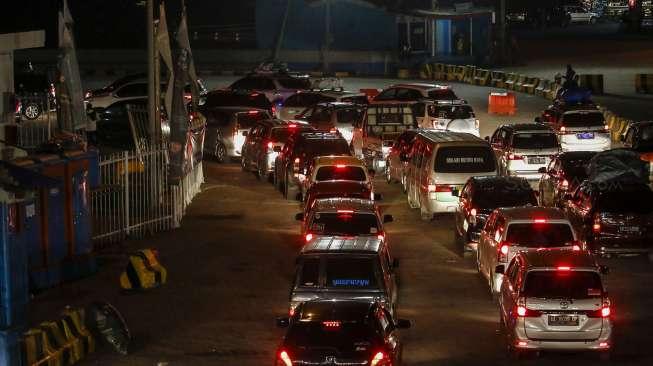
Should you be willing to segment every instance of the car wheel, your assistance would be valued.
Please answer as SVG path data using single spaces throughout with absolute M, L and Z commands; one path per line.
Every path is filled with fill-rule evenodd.
M 259 163 L 255 172 L 255 174 L 258 180 L 261 181 L 264 179 L 265 175 L 265 173 L 260 169 L 260 165 Z
M 215 160 L 219 163 L 224 163 L 227 155 L 225 145 L 217 141 L 214 154 Z M 241 161 L 244 163 L 244 157 Z M 242 167 L 245 168 L 245 165 Z
M 32 120 L 37 119 L 41 113 L 41 109 L 38 104 L 37 104 L 33 102 L 29 102 L 24 108 L 23 110 L 23 114 L 27 119 Z

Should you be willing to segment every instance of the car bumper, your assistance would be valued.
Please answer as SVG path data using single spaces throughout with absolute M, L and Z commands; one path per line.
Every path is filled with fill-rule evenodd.
M 515 349 L 532 350 L 573 351 L 608 351 L 612 346 L 612 326 L 610 322 L 604 322 L 599 339 L 583 340 L 575 340 L 571 339 L 555 340 L 531 339 L 527 337 L 523 319 L 519 319 L 516 323 L 514 330 L 514 345 Z
M 427 202 L 428 207 L 427 208 L 429 212 L 434 213 L 454 213 L 458 207 L 458 202 L 456 201 L 441 200 L 430 198 Z
M 562 141 L 560 145 L 563 152 L 574 151 L 593 151 L 598 152 L 608 150 L 611 148 L 611 143 L 610 141 L 590 143 L 576 143 L 566 142 Z

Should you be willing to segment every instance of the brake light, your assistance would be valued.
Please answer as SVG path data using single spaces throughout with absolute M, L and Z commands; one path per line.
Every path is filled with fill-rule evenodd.
M 609 317 L 611 314 L 611 310 L 609 306 L 607 307 L 603 307 L 601 310 L 601 316 L 604 318 Z
M 605 132 L 609 132 L 610 131 L 610 127 L 608 125 L 604 125 L 604 130 Z
M 559 271 L 570 271 L 571 268 L 568 266 L 558 266 L 557 269 Z
M 519 298 L 515 307 L 514 312 L 515 313 L 517 317 L 539 317 L 543 314 L 540 311 L 536 310 L 528 309 L 526 306 L 525 299 L 523 298 Z
M 308 242 L 312 240 L 313 236 L 313 234 L 311 233 L 309 233 L 305 235 L 305 241 Z
M 473 217 L 475 217 L 477 214 L 477 210 L 474 208 L 473 207 L 470 211 L 470 215 Z
M 378 233 L 377 238 L 380 240 L 385 240 L 385 235 L 383 232 L 379 234 Z
M 273 149 L 273 144 L 274 146 L 273 142 L 268 142 L 267 145 L 268 149 L 271 149 L 269 150 Z
M 500 262 L 506 262 L 507 260 L 507 256 L 509 252 L 509 243 L 501 241 L 499 244 L 497 255 L 497 260 Z
M 385 354 L 384 353 L 380 351 L 375 354 L 370 363 L 370 366 L 380 366 L 382 361 L 386 358 Z
M 507 160 L 523 160 L 524 158 L 523 156 L 512 153 L 509 153 L 507 158 L 509 159 Z
M 581 249 L 580 245 L 579 245 L 576 244 L 572 246 L 572 250 L 575 251 L 580 251 Z
M 336 133 L 337 131 L 337 129 L 336 128 L 332 128 L 328 131 L 331 133 Z
M 339 328 L 341 325 L 340 321 L 323 321 L 322 323 L 323 327 L 327 328 L 331 328 L 331 329 L 335 328 Z
M 301 160 L 300 159 L 298 156 L 297 158 L 295 158 L 294 162 L 295 164 L 299 164 Z
M 452 191 L 452 187 L 447 185 L 441 185 L 433 184 L 429 184 L 427 187 L 428 192 L 450 192 Z
M 251 110 L 246 113 L 250 115 L 258 114 L 259 112 L 255 110 Z
M 565 126 L 561 126 L 559 130 L 561 133 L 565 133 L 566 132 L 566 128 Z
M 569 184 L 568 180 L 564 179 L 561 183 L 561 189 L 567 190 L 569 188 Z
M 338 169 L 342 169 L 346 168 L 346 165 L 342 164 L 337 164 L 336 167 Z
M 271 107 L 271 111 L 272 115 L 275 115 L 276 113 L 276 109 L 277 109 L 275 105 L 272 105 Z
M 279 354 L 279 359 L 282 363 L 283 361 L 283 366 L 292 366 L 292 361 L 289 356 L 287 352 L 285 350 L 281 350 Z
M 291 128 L 296 128 L 297 126 L 297 124 L 289 124 L 288 127 Z
M 342 214 L 353 214 L 354 212 L 354 210 L 337 210 L 337 213 Z
M 602 306 L 599 310 L 593 311 L 587 313 L 588 317 L 597 318 L 601 317 L 602 318 L 607 318 L 611 316 L 612 315 L 610 299 L 604 298 L 602 302 Z
M 594 219 L 592 229 L 594 233 L 600 233 L 601 231 L 601 222 L 600 217 L 597 213 L 594 217 Z
M 517 315 L 521 317 L 522 317 L 526 316 L 527 312 L 527 311 L 526 307 L 522 306 L 518 306 L 517 309 Z
M 539 224 L 547 223 L 547 220 L 545 219 L 536 219 L 535 218 L 534 223 Z

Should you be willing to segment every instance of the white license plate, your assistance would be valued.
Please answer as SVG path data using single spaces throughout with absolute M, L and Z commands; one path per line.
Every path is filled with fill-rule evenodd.
M 576 315 L 548 315 L 548 324 L 552 326 L 579 326 L 579 317 Z
M 546 162 L 545 158 L 543 157 L 529 157 L 528 159 L 528 163 L 531 164 L 545 164 Z

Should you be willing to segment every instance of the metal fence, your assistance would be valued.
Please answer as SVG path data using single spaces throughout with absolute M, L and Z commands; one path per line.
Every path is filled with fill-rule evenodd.
M 31 96 L 33 97 L 25 97 L 21 98 L 20 109 L 16 115 L 17 143 L 18 146 L 26 149 L 34 149 L 51 138 L 56 128 L 57 118 L 56 110 L 48 97 Z
M 138 151 L 125 151 L 101 158 L 100 165 L 101 186 L 91 192 L 91 207 L 93 219 L 93 238 L 97 249 L 102 249 L 109 244 L 119 242 L 127 238 L 140 238 L 150 234 L 178 227 L 189 203 L 200 190 L 203 179 L 202 163 L 195 166 L 178 185 L 170 185 L 168 181 L 168 154 L 166 145 L 140 147 Z

